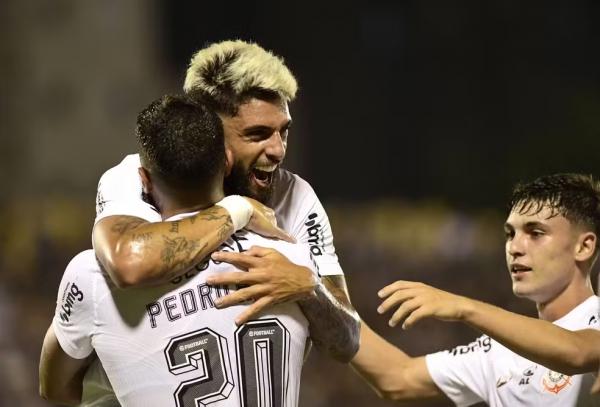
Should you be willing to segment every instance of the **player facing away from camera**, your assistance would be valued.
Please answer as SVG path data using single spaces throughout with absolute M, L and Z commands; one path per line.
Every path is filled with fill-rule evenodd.
M 527 352 L 528 342 L 527 333 L 517 331 L 524 325 L 515 318 L 506 320 L 516 322 L 512 327 L 502 318 L 511 314 L 494 307 L 436 289 L 420 283 L 397 281 L 378 292 L 385 299 L 378 310 L 381 314 L 397 308 L 390 320 L 391 327 L 401 322 L 406 329 L 423 317 L 435 317 L 443 320 L 462 321 L 494 336 L 497 340 L 485 335 L 470 344 L 423 357 L 411 358 L 399 349 L 378 338 L 369 346 L 362 346 L 352 363 L 380 394 L 396 400 L 418 399 L 445 395 L 461 407 L 483 401 L 492 406 L 562 406 L 600 405 L 600 400 L 589 395 L 594 375 L 570 375 L 565 372 L 558 372 L 520 356 L 508 349 L 505 345 L 528 356 L 536 353 Z M 599 299 L 593 292 L 590 281 L 590 273 L 597 256 L 600 227 L 600 185 L 590 177 L 576 174 L 558 174 L 539 178 L 528 184 L 516 185 L 510 204 L 510 212 L 505 224 L 506 240 L 506 260 L 514 294 L 535 301 L 540 319 L 567 330 L 598 329 Z M 564 349 L 558 342 L 564 337 L 559 334 L 556 349 Z M 556 359 L 550 349 L 546 355 Z M 538 354 L 536 358 L 541 362 L 546 360 Z
M 70 364 L 74 373 L 95 350 L 103 365 L 120 403 L 125 406 L 176 406 L 187 407 L 210 404 L 216 406 L 297 406 L 301 370 L 308 337 L 308 322 L 295 302 L 274 305 L 254 319 L 238 326 L 233 322 L 247 304 L 220 310 L 214 305 L 217 299 L 236 290 L 235 286 L 210 287 L 206 283 L 207 277 L 236 269 L 230 265 L 207 259 L 188 272 L 161 286 L 124 290 L 117 288 L 99 266 L 91 249 L 76 256 L 67 267 L 60 285 L 55 316 L 45 339 L 40 368 L 41 387 L 48 396 L 67 389 L 54 388 L 73 384 L 63 366 Z M 166 218 L 176 225 L 215 203 L 227 205 L 231 197 L 224 198 L 223 179 L 225 172 L 231 169 L 232 160 L 226 158 L 221 121 L 212 110 L 186 97 L 166 96 L 154 102 L 139 115 L 136 133 L 139 141 L 141 165 L 140 174 L 144 190 Z M 247 250 L 263 253 L 268 249 L 253 246 L 271 247 L 297 264 L 310 270 L 316 282 L 318 275 L 308 245 L 269 240 L 251 232 L 239 231 L 232 235 L 220 246 L 221 250 L 240 253 Z M 175 256 L 177 251 L 191 251 L 198 243 L 177 235 L 174 231 L 161 237 L 165 240 L 164 256 Z M 70 391 L 73 400 L 79 400 L 80 384 Z M 249 207 L 245 217 L 250 217 L 252 213 Z M 233 223 L 248 221 L 234 218 Z
M 257 45 L 238 40 L 216 43 L 198 51 L 191 59 L 183 91 L 213 108 L 223 121 L 226 147 L 233 155 L 232 171 L 225 179 L 225 193 L 243 195 L 232 200 L 225 206 L 213 206 L 205 209 L 196 216 L 176 222 L 162 220 L 159 208 L 143 194 L 138 169 L 140 162 L 138 155 L 129 155 L 118 165 L 105 172 L 98 183 L 97 215 L 93 232 L 94 249 L 99 260 L 115 283 L 121 287 L 136 287 L 164 283 L 185 274 L 236 231 L 244 227 L 266 236 L 285 238 L 289 234 L 298 242 L 308 244 L 323 277 L 315 286 L 310 269 L 293 263 L 273 249 L 266 251 L 249 251 L 242 257 L 235 253 L 223 253 L 219 259 L 246 268 L 249 273 L 220 274 L 221 281 L 208 281 L 214 285 L 235 283 L 249 286 L 222 298 L 217 305 L 225 308 L 250 299 L 255 300 L 235 321 L 241 323 L 268 306 L 286 301 L 297 301 L 310 323 L 311 337 L 316 346 L 340 361 L 348 362 L 359 348 L 359 319 L 348 298 L 344 276 L 335 252 L 332 233 L 327 214 L 311 186 L 297 175 L 280 167 L 286 153 L 291 117 L 287 105 L 294 99 L 297 89 L 296 80 L 281 59 Z M 176 250 L 172 256 L 166 256 L 170 243 L 163 235 L 196 243 L 185 250 Z M 242 214 L 246 213 L 248 201 L 252 204 L 253 213 L 248 224 Z M 275 220 L 286 233 L 270 224 Z

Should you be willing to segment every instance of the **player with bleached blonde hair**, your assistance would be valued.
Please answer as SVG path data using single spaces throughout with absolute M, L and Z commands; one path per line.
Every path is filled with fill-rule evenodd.
M 227 196 L 224 200 L 192 217 L 174 221 L 161 221 L 161 206 L 144 193 L 138 171 L 141 165 L 138 154 L 127 155 L 123 161 L 103 174 L 98 186 L 93 242 L 96 256 L 114 283 L 120 288 L 159 285 L 183 278 L 235 232 L 245 228 L 264 236 L 286 239 L 308 244 L 321 276 L 316 286 L 311 269 L 293 263 L 275 249 L 254 246 L 243 253 L 218 252 L 212 255 L 216 261 L 228 262 L 248 272 L 213 275 L 206 282 L 213 285 L 238 284 L 247 286 L 219 299 L 215 306 L 223 308 L 250 300 L 255 300 L 235 319 L 237 324 L 245 323 L 264 309 L 278 303 L 296 300 L 310 324 L 310 337 L 315 344 L 336 359 L 348 362 L 358 349 L 360 329 L 359 318 L 349 302 L 344 276 L 335 252 L 332 233 L 327 214 L 311 186 L 304 179 L 280 167 L 286 154 L 288 135 L 292 122 L 288 104 L 294 99 L 297 89 L 296 80 L 280 58 L 256 44 L 238 40 L 215 43 L 197 52 L 192 59 L 185 80 L 185 92 L 215 110 L 222 121 L 227 154 L 233 165 L 224 185 Z
M 296 80 L 281 58 L 255 44 L 239 40 L 220 42 L 200 50 L 192 57 L 186 76 L 184 84 L 184 91 L 189 94 L 202 93 L 210 100 L 217 102 L 217 109 L 235 115 L 238 107 L 244 98 L 257 91 L 271 93 L 287 103 L 294 100 L 298 88 Z

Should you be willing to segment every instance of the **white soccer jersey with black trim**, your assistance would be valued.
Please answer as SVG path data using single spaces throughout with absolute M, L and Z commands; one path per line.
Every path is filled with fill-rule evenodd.
M 522 406 L 564 407 L 577 406 L 600 406 L 599 397 L 590 397 L 589 392 L 595 376 L 591 374 L 569 376 L 555 372 L 545 367 L 523 358 L 489 337 L 484 335 L 468 345 L 457 347 L 451 350 L 427 355 L 426 361 L 429 372 L 436 385 L 458 406 L 468 406 L 482 401 L 493 407 Z M 589 328 L 599 329 L 600 297 L 592 296 L 563 317 L 553 323 L 570 331 Z
M 250 406 L 297 406 L 300 378 L 308 332 L 308 322 L 296 303 L 281 304 L 269 308 L 268 312 L 239 327 L 235 326 L 234 319 L 247 305 L 215 309 L 214 300 L 232 291 L 235 287 L 210 287 L 204 282 L 208 276 L 237 269 L 225 263 L 207 262 L 169 284 L 160 287 L 123 290 L 117 289 L 101 271 L 91 249 L 76 256 L 67 267 L 60 286 L 53 326 L 61 347 L 73 358 L 85 358 L 95 349 L 101 361 L 116 395 L 123 406 L 197 406 L 207 404 L 217 407 Z M 255 245 L 274 247 L 294 262 L 316 271 L 308 246 L 269 240 L 245 231 L 234 234 L 220 249 L 239 252 Z
M 299 176 L 279 167 L 274 176 L 275 189 L 271 201 L 279 226 L 295 237 L 298 242 L 308 244 L 322 276 L 343 274 L 333 244 L 333 235 L 327 214 L 311 186 Z M 126 215 L 139 217 L 151 222 L 157 222 L 161 220 L 160 214 L 149 204 L 142 200 L 142 185 L 138 173 L 140 163 L 139 154 L 133 154 L 125 157 L 123 161 L 103 174 L 98 185 L 96 204 L 96 216 L 95 223 L 104 218 L 113 215 Z

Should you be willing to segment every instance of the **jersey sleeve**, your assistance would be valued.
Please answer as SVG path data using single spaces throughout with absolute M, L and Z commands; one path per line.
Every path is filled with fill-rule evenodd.
M 91 339 L 94 328 L 94 285 L 95 273 L 93 272 L 96 262 L 93 251 L 89 250 L 81 253 L 72 259 L 65 271 L 59 287 L 55 312 L 52 323 L 55 334 L 62 349 L 70 356 L 76 359 L 81 359 L 90 355 L 93 350 Z
M 302 266 L 307 267 L 317 276 L 321 277 L 319 266 L 311 252 L 310 247 L 306 244 L 298 243 L 300 244 L 292 244 L 285 242 L 280 242 L 283 247 L 277 248 L 293 263 Z
M 96 200 L 96 213 L 95 224 L 105 217 L 116 215 L 123 215 L 139 217 L 150 222 L 160 221 L 161 217 L 157 210 L 151 205 L 142 199 L 142 184 L 138 172 L 140 166 L 139 155 L 127 155 L 124 160 L 116 166 L 109 169 L 101 176 L 98 186 Z
M 318 265 L 320 274 L 323 276 L 344 274 L 335 251 L 333 240 L 333 234 L 329 219 L 325 210 L 311 186 L 305 181 L 297 177 L 297 182 L 302 191 L 302 197 L 297 209 L 297 218 L 292 233 L 298 242 L 307 244 L 314 259 Z
M 467 406 L 490 399 L 487 395 L 488 390 L 487 383 L 486 364 L 492 344 L 491 339 L 485 335 L 470 344 L 457 347 L 453 349 L 435 353 L 426 356 L 426 362 L 428 370 L 434 382 L 444 394 L 458 406 Z

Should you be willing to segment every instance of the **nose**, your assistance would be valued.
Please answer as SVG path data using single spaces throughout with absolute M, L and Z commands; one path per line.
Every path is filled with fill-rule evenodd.
M 507 242 L 507 251 L 510 256 L 514 257 L 518 257 L 524 255 L 524 240 L 521 234 L 515 233 L 512 239 Z
M 276 163 L 282 162 L 285 156 L 286 152 L 287 142 L 283 139 L 281 134 L 279 131 L 275 131 L 267 141 L 267 144 L 265 148 L 265 153 L 270 160 Z

